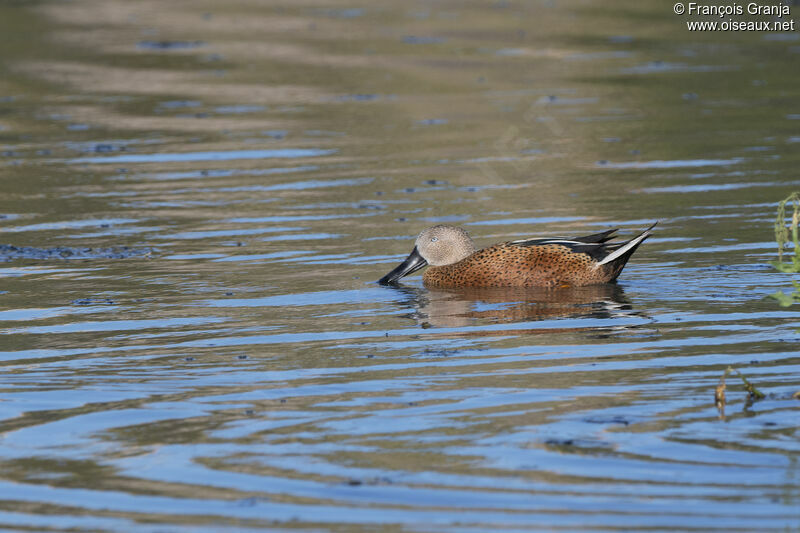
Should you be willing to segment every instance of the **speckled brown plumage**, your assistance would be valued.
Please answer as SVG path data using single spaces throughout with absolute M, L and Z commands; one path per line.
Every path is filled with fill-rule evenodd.
M 587 254 L 575 252 L 566 246 L 555 244 L 538 245 L 526 247 L 508 243 L 502 243 L 485 248 L 458 262 L 450 265 L 429 267 L 422 278 L 426 285 L 434 287 L 502 287 L 506 286 L 533 287 L 579 286 L 612 281 L 619 274 L 605 265 L 595 266 L 597 262 Z

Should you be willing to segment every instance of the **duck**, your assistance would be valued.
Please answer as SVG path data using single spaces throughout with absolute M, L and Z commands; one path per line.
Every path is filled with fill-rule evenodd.
M 650 236 L 657 222 L 627 241 L 611 242 L 619 228 L 575 238 L 530 238 L 499 243 L 478 250 L 468 232 L 460 227 L 449 225 L 437 225 L 423 230 L 416 239 L 414 247 L 406 259 L 377 282 L 382 285 L 394 285 L 402 278 L 427 266 L 423 279 L 424 286 L 439 288 L 526 287 L 554 288 L 572 287 L 615 282 L 630 258 L 642 242 Z

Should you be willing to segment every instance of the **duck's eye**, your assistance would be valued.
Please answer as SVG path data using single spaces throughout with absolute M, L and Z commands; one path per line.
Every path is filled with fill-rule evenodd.
M 433 237 L 429 240 L 431 240 L 431 242 L 435 242 L 439 240 L 438 239 L 437 237 Z

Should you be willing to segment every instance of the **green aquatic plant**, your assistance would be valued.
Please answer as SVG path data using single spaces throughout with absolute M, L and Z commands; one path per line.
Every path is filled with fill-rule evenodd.
M 778 246 L 778 260 L 770 262 L 778 271 L 789 273 L 800 273 L 800 245 L 798 242 L 798 224 L 800 221 L 800 192 L 794 192 L 778 204 L 777 217 L 775 223 L 775 236 Z M 786 245 L 790 242 L 793 244 L 792 255 L 792 262 L 784 262 L 783 257 Z M 793 210 L 791 222 L 788 227 L 785 222 L 786 214 L 786 204 L 792 202 Z
M 739 370 L 734 370 L 739 376 L 742 381 L 747 392 L 750 400 L 761 400 L 765 398 L 765 394 L 758 389 L 749 381 L 745 377 Z
M 775 225 L 775 238 L 778 245 L 778 259 L 770 262 L 779 272 L 789 273 L 800 273 L 800 249 L 798 225 L 800 221 L 800 193 L 794 192 L 779 203 Z M 792 279 L 794 291 L 788 294 L 781 291 L 771 294 L 770 297 L 778 301 L 779 305 L 783 307 L 788 307 L 795 303 L 800 303 L 800 283 Z M 783 258 L 786 247 L 789 242 L 793 243 L 791 262 L 784 262 Z M 790 202 L 793 209 L 790 225 L 786 226 L 786 206 Z
M 795 303 L 800 303 L 800 285 L 797 281 L 791 280 L 794 287 L 794 291 L 790 293 L 785 293 L 782 291 L 777 291 L 774 293 L 769 295 L 769 297 L 777 301 L 781 307 L 788 307 Z

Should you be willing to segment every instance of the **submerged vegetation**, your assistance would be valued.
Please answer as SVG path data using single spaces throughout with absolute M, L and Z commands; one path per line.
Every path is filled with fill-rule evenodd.
M 800 273 L 800 244 L 798 240 L 798 224 L 800 220 L 800 193 L 794 192 L 779 203 L 775 225 L 775 236 L 778 247 L 778 259 L 770 263 L 778 270 L 785 273 Z M 788 294 L 781 291 L 771 294 L 770 297 L 776 300 L 783 307 L 787 307 L 795 303 L 800 303 L 800 284 L 795 280 L 791 280 L 795 290 Z M 793 209 L 791 221 L 787 227 L 786 222 L 786 206 L 790 202 Z M 783 262 L 784 254 L 787 250 L 786 246 L 791 242 L 791 262 Z

